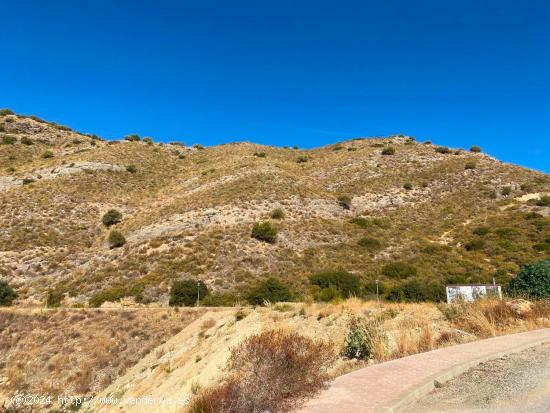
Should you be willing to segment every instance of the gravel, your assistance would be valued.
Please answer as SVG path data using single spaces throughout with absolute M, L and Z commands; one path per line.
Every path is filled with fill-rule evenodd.
M 546 413 L 550 412 L 550 342 L 540 346 L 494 360 L 480 364 L 438 388 L 409 408 L 407 413 Z

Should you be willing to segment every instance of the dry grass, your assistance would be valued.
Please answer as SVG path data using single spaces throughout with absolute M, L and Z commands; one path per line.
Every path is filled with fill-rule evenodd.
M 12 393 L 16 391 L 24 391 L 30 394 L 48 394 L 54 397 L 63 394 L 73 394 L 84 395 L 95 394 L 115 380 L 150 351 L 182 329 L 201 313 L 176 313 L 171 310 L 132 310 L 110 311 L 90 310 L 30 311 L 5 309 L 0 311 L 0 367 L 0 374 L 6 376 L 10 382 L 0 385 L 0 393 Z

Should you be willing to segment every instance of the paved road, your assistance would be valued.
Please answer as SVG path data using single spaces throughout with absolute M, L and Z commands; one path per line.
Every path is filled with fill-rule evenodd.
M 550 344 L 544 344 L 527 350 L 484 363 L 471 369 L 440 387 L 408 409 L 406 413 L 550 413 Z
M 301 413 L 340 413 L 344 412 L 367 413 L 390 412 L 392 408 L 396 411 L 417 399 L 427 395 L 434 387 L 434 379 L 444 382 L 461 374 L 482 362 L 499 358 L 504 355 L 520 352 L 528 348 L 537 347 L 544 343 L 550 343 L 550 328 L 497 337 L 422 353 L 370 366 L 336 378 L 325 391 L 307 402 L 304 408 L 297 410 Z

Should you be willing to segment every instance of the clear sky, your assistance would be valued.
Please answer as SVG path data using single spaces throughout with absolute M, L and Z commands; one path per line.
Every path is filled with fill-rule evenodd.
M 475 143 L 499 159 L 550 172 L 550 0 L 345 0 L 157 1 L 0 0 L 0 106 L 68 125 L 80 131 L 94 133 L 110 139 L 136 132 L 162 141 L 177 140 L 208 145 L 237 140 L 279 145 L 318 146 L 353 137 L 403 133 L 444 145 L 465 148 Z

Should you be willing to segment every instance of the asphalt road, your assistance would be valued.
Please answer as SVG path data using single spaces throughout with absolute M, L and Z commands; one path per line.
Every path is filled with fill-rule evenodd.
M 448 382 L 417 402 L 406 411 L 409 413 L 550 413 L 550 342 L 530 349 L 495 360 L 483 363 Z

